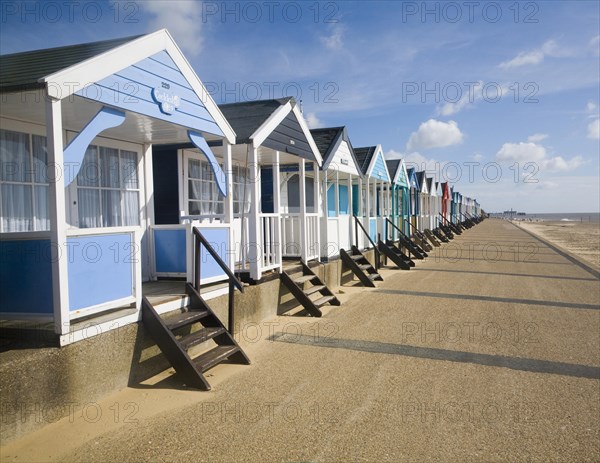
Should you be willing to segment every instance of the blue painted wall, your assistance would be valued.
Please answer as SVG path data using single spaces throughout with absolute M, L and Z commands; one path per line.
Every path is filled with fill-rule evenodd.
M 377 225 L 376 220 L 375 218 L 371 218 L 370 220 L 369 218 L 369 234 L 372 240 L 376 243 L 377 243 Z
M 139 250 L 132 241 L 131 233 L 116 233 L 114 234 L 76 237 L 67 238 L 69 303 L 69 309 L 72 311 L 128 297 L 133 295 L 133 266 L 135 261 L 140 258 Z
M 327 192 L 327 203 L 328 217 L 335 217 L 337 216 L 337 212 L 335 206 L 335 184 L 332 184 L 328 187 Z
M 200 228 L 201 232 L 206 239 L 217 252 L 221 259 L 228 265 L 229 260 L 228 256 L 230 252 L 229 245 L 229 229 L 225 227 L 221 228 L 215 228 Z M 209 278 L 222 277 L 227 278 L 225 273 L 210 254 L 206 251 L 204 247 L 201 247 L 201 280 Z
M 77 95 L 112 106 L 171 122 L 197 130 L 219 135 L 224 135 L 206 109 L 204 105 L 166 51 L 162 51 L 120 71 L 86 88 L 76 91 Z M 171 114 L 167 114 L 153 96 L 152 92 L 154 87 L 172 95 L 180 97 L 179 107 L 174 109 Z
M 348 185 L 339 185 L 339 215 L 349 215 L 349 200 Z
M 155 264 L 157 273 L 177 273 L 186 274 L 186 229 L 180 229 L 174 230 L 154 229 Z
M 380 151 L 379 153 L 378 151 L 376 160 L 372 171 L 370 175 L 371 177 L 390 182 L 390 179 L 387 173 L 386 168 L 385 161 Z
M 352 188 L 353 214 L 353 215 L 360 216 L 359 205 L 359 189 L 358 185 L 353 185 Z
M 0 241 L 0 312 L 7 313 L 40 314 L 53 315 L 52 258 L 50 240 L 15 240 L 13 241 Z

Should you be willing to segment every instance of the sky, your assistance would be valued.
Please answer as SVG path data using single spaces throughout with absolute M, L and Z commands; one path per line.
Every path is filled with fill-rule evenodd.
M 451 183 L 465 196 L 476 198 L 487 212 L 513 209 L 530 213 L 600 212 L 600 1 L 417 2 L 407 1 L 322 2 L 274 1 L 241 2 L 201 1 L 78 1 L 36 2 L 2 1 L 0 12 L 0 54 L 143 34 L 167 27 L 217 103 L 295 96 L 301 103 L 310 127 L 346 126 L 354 147 L 381 145 L 388 159 L 403 158 L 410 165 Z

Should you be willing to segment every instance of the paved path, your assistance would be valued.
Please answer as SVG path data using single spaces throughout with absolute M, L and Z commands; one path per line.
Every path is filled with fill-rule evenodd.
M 242 341 L 261 336 L 261 341 L 248 345 L 253 366 L 219 366 L 210 380 L 215 390 L 205 393 L 157 388 L 126 390 L 100 406 L 116 403 L 124 411 L 125 401 L 136 401 L 136 416 L 128 423 L 122 412 L 116 423 L 99 429 L 89 422 L 59 423 L 31 444 L 56 446 L 58 441 L 69 442 L 69 432 L 88 434 L 88 443 L 66 445 L 67 455 L 48 450 L 47 456 L 60 461 L 103 462 L 153 461 L 196 462 L 258 462 L 545 461 L 599 461 L 600 455 L 600 284 L 596 276 L 508 222 L 488 220 L 460 236 L 409 272 L 390 270 L 384 273 L 385 281 L 375 289 L 345 288 L 342 306 L 329 309 L 322 319 L 280 317 L 265 325 L 246 327 Z

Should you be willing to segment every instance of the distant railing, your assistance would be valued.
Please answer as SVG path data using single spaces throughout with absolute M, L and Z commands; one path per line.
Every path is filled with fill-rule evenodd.
M 375 269 L 378 270 L 381 266 L 381 254 L 377 246 L 371 238 L 369 234 L 360 221 L 356 215 L 353 216 L 355 223 L 355 243 L 357 248 L 360 248 L 358 244 L 358 228 L 360 227 L 366 237 L 373 247 L 376 256 L 375 261 Z
M 228 277 L 229 282 L 228 319 L 228 330 L 232 335 L 234 328 L 234 291 L 236 287 L 242 293 L 245 291 L 243 285 L 230 269 L 211 245 L 197 228 L 193 226 L 194 242 L 194 286 L 197 292 L 200 293 L 201 259 L 201 246 L 203 246 L 225 273 Z
M 422 240 L 427 240 L 427 239 L 424 234 L 415 227 L 410 221 L 405 218 L 403 218 L 404 221 L 409 224 L 410 228 L 416 236 L 417 236 Z
M 279 214 L 260 214 L 262 239 L 262 265 L 263 269 L 269 269 L 279 266 L 281 263 L 279 255 L 280 242 L 278 235 L 278 228 Z

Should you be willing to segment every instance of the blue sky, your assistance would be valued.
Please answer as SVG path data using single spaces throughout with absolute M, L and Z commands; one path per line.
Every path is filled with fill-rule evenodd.
M 381 144 L 389 157 L 400 157 L 456 183 L 464 195 L 478 198 L 483 207 L 491 212 L 513 208 L 530 212 L 591 212 L 600 210 L 600 142 L 599 138 L 600 89 L 600 1 L 501 2 L 168 2 L 156 1 L 72 2 L 1 2 L 0 52 L 7 53 L 140 34 L 167 27 L 218 103 L 292 95 L 302 98 L 304 113 L 312 126 L 347 126 L 354 146 Z

